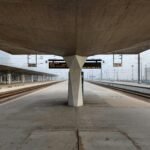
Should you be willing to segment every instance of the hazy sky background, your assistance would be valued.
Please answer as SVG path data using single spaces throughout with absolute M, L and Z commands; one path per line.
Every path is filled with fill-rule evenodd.
M 96 56 L 91 56 L 88 58 L 95 59 L 100 59 L 104 60 L 104 63 L 102 65 L 103 79 L 108 79 L 115 80 L 113 79 L 126 80 L 131 80 L 132 78 L 132 73 L 135 81 L 137 78 L 137 55 L 123 55 L 123 66 L 121 67 L 113 67 L 113 56 L 111 55 L 94 55 Z M 51 73 L 58 74 L 60 78 L 58 79 L 66 79 L 68 75 L 68 69 L 49 69 L 48 66 L 47 60 L 51 58 L 59 59 L 63 57 L 61 57 L 52 55 L 40 55 L 36 56 L 38 57 L 37 67 L 31 67 L 29 68 L 27 62 L 27 55 L 12 55 L 2 51 L 0 51 L 0 64 L 3 64 L 16 67 L 23 68 L 34 70 Z M 149 67 L 150 69 L 150 50 L 144 51 L 146 52 L 141 53 L 141 70 L 142 78 L 144 79 L 145 70 L 144 72 L 145 67 Z M 92 79 L 100 79 L 101 77 L 101 70 L 99 69 L 95 69 L 91 70 L 87 69 L 84 69 L 84 74 L 85 78 Z M 30 62 L 34 61 L 35 60 L 35 56 L 30 56 Z M 132 64 L 133 66 L 133 71 L 132 68 Z

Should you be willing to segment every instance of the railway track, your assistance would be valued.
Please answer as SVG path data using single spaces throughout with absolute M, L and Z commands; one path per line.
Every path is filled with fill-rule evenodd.
M 142 91 L 141 89 L 141 92 L 139 92 L 132 90 L 125 89 L 117 87 L 111 86 L 112 85 L 107 85 L 100 83 L 99 83 L 88 81 L 90 83 L 102 86 L 108 88 L 119 91 L 134 95 L 142 97 L 150 100 L 150 92 L 149 94 L 147 93 L 142 93 Z M 142 87 L 140 88 L 142 89 Z
M 58 81 L 56 82 L 48 83 L 46 84 L 38 85 L 30 87 L 23 88 L 21 89 L 13 90 L 8 92 L 4 92 L 0 93 L 0 104 L 5 102 L 8 101 L 13 100 L 11 99 L 15 98 L 28 94 L 37 90 L 40 89 L 47 87 L 51 85 L 56 84 L 62 81 Z

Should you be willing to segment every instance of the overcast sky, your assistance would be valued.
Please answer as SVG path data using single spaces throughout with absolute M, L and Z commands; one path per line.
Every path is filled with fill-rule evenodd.
M 121 79 L 128 80 L 133 79 L 131 78 L 137 79 L 137 55 L 123 55 L 123 66 L 121 67 L 113 67 L 113 56 L 111 55 L 95 55 L 88 58 L 95 59 L 100 59 L 104 60 L 104 63 L 102 65 L 102 69 L 103 79 Z M 25 68 L 33 70 L 41 71 L 45 72 L 58 74 L 60 77 L 61 78 L 66 78 L 68 73 L 68 70 L 66 69 L 49 69 L 48 66 L 47 60 L 51 58 L 53 58 L 57 59 L 62 58 L 62 57 L 51 55 L 40 55 L 36 56 L 38 57 L 37 67 L 32 67 L 28 68 L 27 57 L 27 55 L 13 55 L 0 51 L 0 64 L 3 64 L 18 67 Z M 150 50 L 144 51 L 146 52 L 141 53 L 141 65 L 142 69 L 141 73 L 143 78 L 144 78 L 144 71 L 145 67 L 150 67 Z M 85 74 L 85 78 L 96 79 L 100 79 L 101 77 L 101 70 L 99 69 L 95 69 L 91 70 L 87 69 L 86 70 L 84 69 Z M 31 56 L 30 57 L 30 62 L 35 62 L 35 55 Z

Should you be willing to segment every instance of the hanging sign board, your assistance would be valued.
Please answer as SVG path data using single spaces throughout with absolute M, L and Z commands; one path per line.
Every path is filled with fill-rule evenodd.
M 101 68 L 101 59 L 95 59 L 91 60 L 86 60 L 85 65 L 84 63 L 83 69 L 97 69 Z M 49 62 L 49 68 L 52 69 L 52 68 L 59 69 L 68 69 L 68 67 L 65 61 L 63 60 L 54 60 L 50 59 Z
M 37 55 L 27 55 L 27 61 L 28 67 L 37 67 Z
M 122 67 L 123 55 L 121 54 L 114 54 L 113 57 L 113 67 Z

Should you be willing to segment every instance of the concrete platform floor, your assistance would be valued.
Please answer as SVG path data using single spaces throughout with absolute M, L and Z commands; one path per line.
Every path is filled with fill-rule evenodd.
M 150 84 L 149 83 L 145 84 L 147 83 L 140 83 L 140 84 L 136 82 L 129 82 L 123 81 L 125 82 L 119 81 L 113 81 L 103 80 L 101 81 L 99 80 L 95 80 L 93 81 L 100 82 L 113 83 L 127 85 L 132 86 L 141 87 L 150 88 Z
M 0 105 L 0 150 L 150 150 L 150 103 L 145 102 L 118 92 L 88 83 L 85 84 L 85 89 L 84 106 L 79 108 L 67 107 L 67 82 L 63 82 L 38 91 L 14 100 L 10 102 Z
M 17 90 L 25 88 L 34 86 L 41 85 L 49 83 L 55 82 L 57 81 L 51 81 L 53 80 L 49 81 L 40 82 L 26 83 L 21 83 L 13 84 L 7 85 L 9 84 L 5 85 L 0 85 L 0 93 L 7 92 L 15 90 Z

